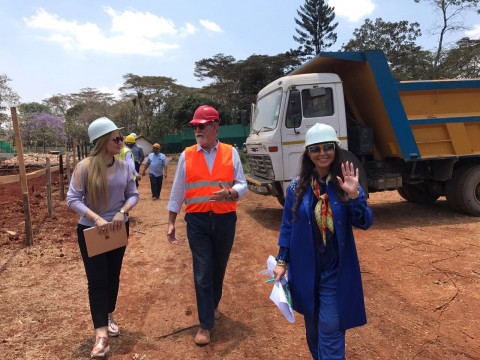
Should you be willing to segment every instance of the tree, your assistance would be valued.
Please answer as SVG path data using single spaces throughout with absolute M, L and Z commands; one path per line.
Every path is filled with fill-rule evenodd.
M 285 53 L 272 56 L 264 55 L 253 55 L 244 60 L 237 61 L 231 56 L 227 56 L 223 54 L 217 54 L 213 58 L 203 59 L 196 63 L 195 76 L 202 80 L 209 79 L 213 82 L 201 89 L 201 94 L 208 98 L 215 99 L 219 104 L 219 112 L 228 114 L 232 114 L 232 109 L 249 109 L 252 102 L 255 102 L 258 91 L 269 83 L 284 75 L 300 64 L 299 59 L 290 53 Z
M 445 78 L 480 78 L 480 40 L 476 40 L 467 38 L 463 38 L 456 42 L 456 46 L 448 50 L 442 58 L 442 63 L 440 71 L 440 77 Z
M 43 113 L 27 113 L 26 116 L 22 117 L 22 138 L 25 143 L 35 147 L 35 148 L 40 145 L 45 153 L 47 147 L 62 145 L 66 139 L 64 128 L 64 120 L 51 114 Z
M 0 127 L 3 122 L 8 119 L 7 115 L 2 112 L 7 111 L 10 104 L 16 103 L 21 99 L 16 92 L 11 89 L 8 85 L 8 82 L 12 80 L 4 74 L 0 74 Z
M 50 108 L 46 105 L 35 102 L 30 102 L 32 103 L 23 103 L 18 106 L 18 109 L 21 116 L 25 116 L 29 114 L 40 113 L 50 113 Z
M 441 14 L 441 24 L 435 30 L 438 34 L 438 44 L 433 65 L 433 77 L 434 79 L 438 78 L 440 64 L 443 51 L 445 36 L 448 32 L 454 32 L 465 29 L 465 27 L 459 18 L 461 17 L 464 12 L 473 10 L 478 11 L 477 7 L 480 2 L 480 0 L 413 0 L 417 3 L 423 1 L 427 1 L 433 5 Z
M 176 80 L 169 77 L 159 76 L 140 76 L 129 73 L 123 76 L 124 80 L 124 84 L 120 89 L 123 95 L 123 100 L 130 101 L 133 107 L 130 113 L 131 118 L 126 121 L 122 119 L 128 128 L 134 128 L 137 132 L 139 128 L 143 133 L 147 135 L 152 133 L 152 127 L 154 119 L 165 110 L 165 108 L 169 101 L 175 97 L 186 88 L 176 84 Z
M 349 40 L 346 44 L 341 47 L 344 51 L 383 50 L 388 60 L 393 76 L 400 80 L 409 80 L 430 79 L 432 75 L 432 55 L 416 44 L 417 37 L 421 36 L 421 31 L 418 23 L 409 23 L 408 21 L 390 22 L 385 22 L 381 18 L 377 18 L 374 24 L 371 19 L 366 19 L 364 23 L 361 27 L 354 30 L 353 39 Z
M 323 48 L 327 48 L 333 45 L 337 39 L 337 35 L 334 31 L 338 25 L 338 22 L 333 23 L 335 18 L 334 7 L 330 7 L 324 0 L 305 0 L 304 6 L 300 6 L 300 10 L 296 10 L 299 18 L 294 18 L 295 22 L 299 27 L 295 29 L 298 36 L 293 36 L 293 39 L 300 44 L 298 50 L 303 56 L 318 55 Z

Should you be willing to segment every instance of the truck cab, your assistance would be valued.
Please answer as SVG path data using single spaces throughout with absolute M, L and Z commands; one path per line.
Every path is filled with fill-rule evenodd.
M 314 73 L 292 76 L 286 76 L 268 85 L 257 95 L 257 103 L 252 105 L 251 118 L 251 132 L 246 142 L 247 154 L 251 170 L 247 177 L 248 189 L 258 194 L 275 196 L 283 206 L 285 193 L 290 181 L 298 175 L 300 159 L 304 151 L 304 142 L 305 134 L 310 127 L 317 123 L 324 123 L 333 127 L 342 143 L 341 147 L 348 150 L 347 133 L 344 98 L 342 84 L 338 75 L 329 73 Z

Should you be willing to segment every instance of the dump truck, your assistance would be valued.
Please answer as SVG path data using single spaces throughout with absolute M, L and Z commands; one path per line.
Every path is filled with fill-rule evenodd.
M 407 201 L 425 204 L 432 203 L 442 196 L 446 196 L 448 203 L 453 209 L 474 216 L 480 216 L 480 79 L 435 80 L 425 81 L 398 81 L 391 74 L 387 59 L 382 51 L 364 51 L 360 52 L 323 52 L 286 76 L 272 82 L 259 92 L 251 110 L 251 131 L 246 141 L 247 160 L 250 168 L 247 178 L 248 188 L 257 194 L 273 196 L 283 205 L 288 184 L 298 175 L 300 159 L 304 151 L 304 140 L 306 131 L 316 123 L 324 123 L 334 127 L 341 142 L 341 151 L 345 160 L 352 161 L 360 171 L 360 183 L 367 193 L 395 190 Z

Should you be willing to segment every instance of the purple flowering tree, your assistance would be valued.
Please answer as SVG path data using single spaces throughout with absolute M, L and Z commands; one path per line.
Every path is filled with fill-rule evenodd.
M 48 147 L 57 146 L 63 146 L 66 140 L 65 127 L 65 120 L 52 114 L 44 113 L 29 113 L 23 118 L 22 137 L 24 143 L 36 148 L 42 146 L 44 153 Z

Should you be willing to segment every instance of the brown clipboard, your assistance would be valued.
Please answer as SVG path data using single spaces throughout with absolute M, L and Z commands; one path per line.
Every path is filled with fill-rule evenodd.
M 128 240 L 126 230 L 125 224 L 123 224 L 121 229 L 114 231 L 110 230 L 107 234 L 102 233 L 98 233 L 97 227 L 93 227 L 83 230 L 87 249 L 88 256 L 90 257 L 110 251 L 127 245 Z

